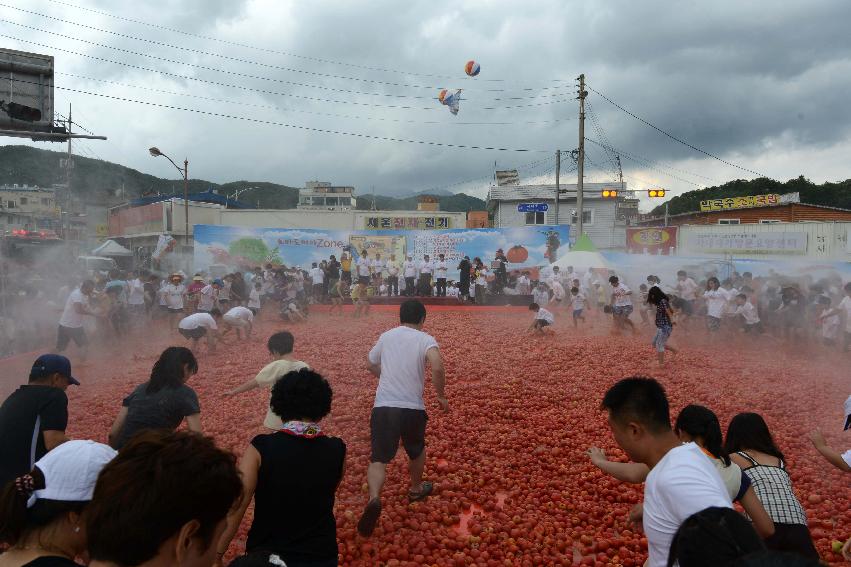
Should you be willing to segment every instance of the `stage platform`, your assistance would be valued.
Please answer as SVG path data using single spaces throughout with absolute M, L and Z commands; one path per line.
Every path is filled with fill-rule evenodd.
M 532 301 L 532 295 L 488 295 L 486 304 L 478 307 L 514 305 L 515 306 L 528 306 Z M 461 302 L 457 298 L 445 297 L 423 296 L 415 296 L 427 306 L 432 305 L 449 307 L 454 306 L 475 307 L 479 305 L 472 302 Z M 370 298 L 370 305 L 400 305 L 410 297 L 405 296 L 379 297 L 374 296 Z M 350 300 L 346 298 L 346 304 L 351 304 Z

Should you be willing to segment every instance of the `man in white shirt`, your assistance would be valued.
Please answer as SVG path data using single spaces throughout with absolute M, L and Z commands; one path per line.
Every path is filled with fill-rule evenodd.
M 236 306 L 227 311 L 223 316 L 222 320 L 224 325 L 223 337 L 234 328 L 238 339 L 249 339 L 253 328 L 254 314 L 248 307 Z
M 619 281 L 618 276 L 610 276 L 609 281 L 612 288 L 612 292 L 610 302 L 612 309 L 613 318 L 617 329 L 622 329 L 628 326 L 632 329 L 633 333 L 637 332 L 630 318 L 633 308 L 633 304 L 631 298 L 632 292 L 626 285 Z
M 358 281 L 362 281 L 368 285 L 370 276 L 370 262 L 367 255 L 367 251 L 363 250 L 361 254 L 356 263 L 356 267 L 358 276 Z
M 419 269 L 419 280 L 418 284 L 419 290 L 419 295 L 424 296 L 432 296 L 432 289 L 431 285 L 432 281 L 432 276 L 434 269 L 434 263 L 430 260 L 429 255 L 424 255 L 424 259 L 420 263 L 418 267 Z
M 165 298 L 165 302 L 169 316 L 169 324 L 173 327 L 175 319 L 179 316 L 183 314 L 184 308 L 184 303 L 187 293 L 186 287 L 182 284 L 183 276 L 178 273 L 174 273 L 170 278 L 169 282 L 162 291 Z
M 370 267 L 373 279 L 373 283 L 376 287 L 380 287 L 383 280 L 382 275 L 384 268 L 385 262 L 381 258 L 380 254 L 376 254 L 375 258 L 370 263 Z
M 409 296 L 415 295 L 415 282 L 417 274 L 417 269 L 416 265 L 412 259 L 412 255 L 408 254 L 406 260 L 403 264 L 403 273 L 405 281 L 405 291 L 404 295 Z
M 212 313 L 199 312 L 185 317 L 178 323 L 178 330 L 181 335 L 188 339 L 192 339 L 192 345 L 191 350 L 196 353 L 199 340 L 206 336 L 207 342 L 208 352 L 215 352 L 215 341 L 218 336 L 218 327 L 215 318 L 221 316 L 217 309 Z
M 446 297 L 446 284 L 448 269 L 448 265 L 443 254 L 439 254 L 437 262 L 435 262 L 434 266 L 436 281 L 436 296 L 441 297 Z
M 88 348 L 88 340 L 84 328 L 84 315 L 92 315 L 88 301 L 94 289 L 94 282 L 87 280 L 81 284 L 80 288 L 71 292 L 68 297 L 61 317 L 58 324 L 56 353 L 62 353 L 72 339 L 80 351 L 83 359 L 87 356 Z
M 709 507 L 731 508 L 729 494 L 716 467 L 695 443 L 682 444 L 671 428 L 668 402 L 665 391 L 657 381 L 651 378 L 632 377 L 623 379 L 607 391 L 602 402 L 602 408 L 608 411 L 608 421 L 615 440 L 632 461 L 645 464 L 650 470 L 645 482 L 643 513 L 634 508 L 630 515 L 635 522 L 643 515 L 642 524 L 648 543 L 649 554 L 647 567 L 666 567 L 672 540 L 683 521 L 693 514 Z
M 139 273 L 131 272 L 128 282 L 128 310 L 135 319 L 141 318 L 145 311 L 144 283 Z
M 313 262 L 309 273 L 312 281 L 312 288 L 313 300 L 317 303 L 322 303 L 324 284 L 324 273 L 317 263 Z
M 395 254 L 391 254 L 389 259 L 386 264 L 387 274 L 388 272 L 387 283 L 389 294 L 397 296 L 399 295 L 399 276 L 400 268 L 397 260 Z
M 357 527 L 360 534 L 366 538 L 372 534 L 381 513 L 381 490 L 385 480 L 387 464 L 391 462 L 396 454 L 400 440 L 409 458 L 410 487 L 408 498 L 410 502 L 422 500 L 433 491 L 433 483 L 421 481 L 426 459 L 425 434 L 427 417 L 423 397 L 426 361 L 431 365 L 431 377 L 441 409 L 445 412 L 450 408 L 444 392 L 445 373 L 438 345 L 434 338 L 421 331 L 426 317 L 426 308 L 419 300 L 409 299 L 400 306 L 400 326 L 382 334 L 368 355 L 367 368 L 380 379 L 370 420 L 371 436 L 371 458 L 367 476 L 369 499 Z
M 532 292 L 532 296 L 533 302 L 539 305 L 545 305 L 550 302 L 550 298 L 549 291 L 547 285 L 543 282 L 539 282 L 534 288 Z
M 215 279 L 210 284 L 202 288 L 199 292 L 197 310 L 199 312 L 209 313 L 216 309 L 219 291 L 223 285 L 222 279 Z

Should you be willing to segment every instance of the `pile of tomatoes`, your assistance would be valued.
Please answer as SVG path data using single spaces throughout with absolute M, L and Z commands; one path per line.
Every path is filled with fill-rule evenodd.
M 599 406 L 604 390 L 624 376 L 645 375 L 657 377 L 667 388 L 674 415 L 689 402 L 707 405 L 718 414 L 723 426 L 740 410 L 763 413 L 788 460 L 794 487 L 807 511 L 817 547 L 825 560 L 839 565 L 841 558 L 830 551 L 830 541 L 851 535 L 847 478 L 824 462 L 807 440 L 806 433 L 817 425 L 837 447 L 849 440 L 841 437 L 842 405 L 848 386 L 841 361 L 829 355 L 815 360 L 761 344 L 688 345 L 676 332 L 670 343 L 684 348 L 660 370 L 648 342 L 653 329 L 643 328 L 638 336 L 612 336 L 602 314 L 578 331 L 559 320 L 553 336 L 538 337 L 527 334 L 530 312 L 512 307 L 475 310 L 433 310 L 424 328 L 439 341 L 446 365 L 450 413 L 440 413 L 431 386 L 426 384 L 426 402 L 429 407 L 427 477 L 435 482 L 437 494 L 420 503 L 407 503 L 407 464 L 402 450 L 388 469 L 380 525 L 369 540 L 356 535 L 356 524 L 366 500 L 366 470 L 369 459 L 369 416 L 377 380 L 366 371 L 366 355 L 380 333 L 396 325 L 399 317 L 394 309 L 376 310 L 364 320 L 314 313 L 306 324 L 286 326 L 265 312 L 252 342 L 220 346 L 217 352 L 200 356 L 200 371 L 189 383 L 200 394 L 203 428 L 222 446 L 241 454 L 253 436 L 261 432 L 269 391 L 256 390 L 230 399 L 221 394 L 250 378 L 270 359 L 264 345 L 269 333 L 286 328 L 296 334 L 295 354 L 329 379 L 335 393 L 331 413 L 323 423 L 326 433 L 341 437 L 348 445 L 347 471 L 337 495 L 336 514 L 341 565 L 521 565 L 641 565 L 646 557 L 646 539 L 626 518 L 630 507 L 641 500 L 642 487 L 624 484 L 607 477 L 590 464 L 585 452 L 591 445 L 604 448 L 611 459 L 626 459 L 615 445 Z M 176 333 L 149 345 L 118 366 L 106 360 L 87 368 L 83 387 L 71 392 L 71 436 L 103 440 L 125 394 L 147 378 L 161 347 L 185 342 Z M 230 557 L 242 551 L 252 509 L 231 547 Z

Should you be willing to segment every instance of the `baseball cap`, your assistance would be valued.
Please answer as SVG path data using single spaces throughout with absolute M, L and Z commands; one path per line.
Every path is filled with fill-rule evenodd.
M 213 286 L 214 285 L 224 286 L 223 285 L 223 280 L 218 278 L 217 278 L 212 281 Z
M 117 451 L 106 445 L 89 440 L 69 440 L 59 445 L 34 464 L 44 475 L 45 488 L 34 491 L 27 503 L 28 508 L 33 506 L 38 499 L 68 502 L 84 502 L 91 501 L 98 476 L 103 468 L 117 455 Z
M 80 382 L 75 379 L 72 375 L 70 360 L 64 356 L 56 354 L 43 354 L 33 364 L 29 378 L 42 378 L 54 373 L 58 373 L 64 376 L 68 379 L 69 384 L 76 385 L 80 385 Z

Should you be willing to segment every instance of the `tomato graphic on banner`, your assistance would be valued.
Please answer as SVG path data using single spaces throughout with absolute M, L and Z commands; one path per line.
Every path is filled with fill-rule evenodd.
M 671 253 L 672 249 L 676 248 L 676 241 L 677 227 L 665 227 L 663 228 L 627 228 L 627 250 L 631 253 L 652 254 L 656 255 L 661 254 L 666 255 Z

